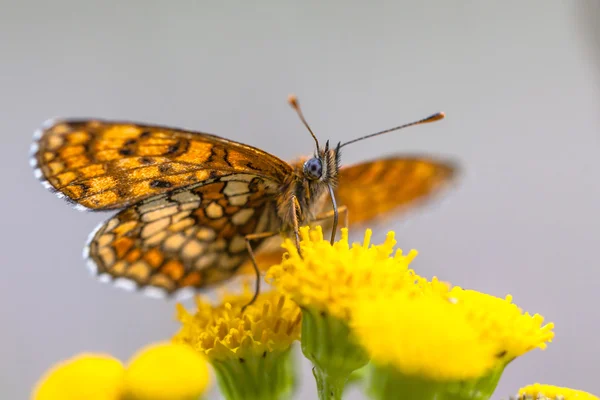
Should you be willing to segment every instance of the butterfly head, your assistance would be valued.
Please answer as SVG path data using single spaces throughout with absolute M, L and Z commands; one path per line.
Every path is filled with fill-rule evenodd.
M 317 151 L 313 157 L 304 162 L 303 167 L 303 172 L 304 178 L 311 182 L 318 182 L 332 185 L 335 187 L 337 183 L 337 179 L 340 163 L 340 143 L 334 148 L 330 148 L 328 140 L 323 151 L 317 147 Z

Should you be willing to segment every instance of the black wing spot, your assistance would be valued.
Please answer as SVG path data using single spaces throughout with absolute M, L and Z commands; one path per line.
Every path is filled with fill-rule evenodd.
M 168 155 L 176 153 L 179 149 L 180 148 L 180 144 L 179 142 L 177 143 L 169 146 L 166 153 Z
M 141 138 L 146 138 L 150 136 L 151 136 L 151 132 L 149 131 L 144 131 L 138 136 Z
M 254 177 L 250 182 L 248 186 L 250 192 L 256 192 L 260 190 L 262 184 L 263 186 L 264 182 L 261 178 L 257 177 Z
M 155 161 L 152 158 L 148 157 L 141 157 L 139 160 L 140 163 L 147 165 L 154 164 Z
M 127 195 L 128 194 L 126 190 L 120 187 L 116 189 L 116 191 L 117 195 L 121 198 L 125 198 Z
M 173 185 L 170 182 L 161 180 L 155 180 L 150 183 L 150 187 L 155 188 L 169 188 Z
M 82 191 L 83 195 L 87 195 L 86 194 L 90 188 L 90 186 L 88 184 L 84 183 L 74 183 L 73 185 L 80 187 Z
M 251 161 L 248 161 L 246 164 L 246 165 L 248 168 L 258 172 L 262 171 L 262 170 L 254 165 L 253 165 Z
M 119 154 L 123 155 L 124 156 L 129 156 L 133 154 L 134 153 L 132 149 L 127 148 L 123 148 L 119 150 Z
M 124 143 L 124 145 L 129 146 L 134 144 L 138 141 L 137 140 L 132 138 L 127 140 Z
M 172 171 L 172 166 L 168 164 L 162 164 L 158 166 L 159 172 L 164 173 L 168 173 Z

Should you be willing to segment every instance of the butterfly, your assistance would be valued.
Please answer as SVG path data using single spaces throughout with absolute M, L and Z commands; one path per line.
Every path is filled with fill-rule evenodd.
M 51 120 L 36 132 L 31 150 L 31 163 L 35 175 L 45 187 L 80 210 L 102 211 L 119 210 L 116 214 L 100 225 L 91 234 L 84 252 L 90 270 L 102 281 L 111 281 L 117 286 L 128 289 L 138 289 L 153 297 L 188 297 L 200 289 L 223 282 L 238 272 L 243 265 L 250 265 L 256 274 L 255 298 L 259 290 L 260 274 L 258 265 L 279 262 L 282 251 L 280 247 L 266 244 L 275 236 L 292 236 L 299 248 L 298 227 L 307 224 L 331 226 L 331 240 L 333 244 L 341 215 L 346 226 L 367 222 L 421 202 L 453 181 L 457 169 L 454 163 L 421 156 L 393 156 L 346 167 L 340 166 L 341 148 L 358 141 L 407 127 L 436 121 L 444 117 L 442 112 L 418 121 L 369 135 L 330 147 L 329 141 L 322 147 L 304 117 L 295 96 L 290 96 L 289 101 L 315 141 L 316 150 L 313 156 L 288 163 L 260 149 L 210 134 L 155 125 L 92 119 Z

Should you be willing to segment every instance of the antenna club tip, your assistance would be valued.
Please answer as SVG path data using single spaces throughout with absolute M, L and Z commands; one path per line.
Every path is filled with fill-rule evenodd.
M 434 114 L 429 117 L 422 121 L 424 122 L 433 122 L 438 121 L 445 118 L 446 114 L 443 112 L 439 112 L 435 114 Z
M 287 100 L 290 105 L 296 108 L 298 106 L 298 102 L 297 97 L 295 94 L 289 94 Z

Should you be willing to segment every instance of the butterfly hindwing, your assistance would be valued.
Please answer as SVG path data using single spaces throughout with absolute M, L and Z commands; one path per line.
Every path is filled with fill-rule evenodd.
M 291 167 L 283 161 L 259 149 L 212 135 L 172 128 L 124 122 L 114 122 L 98 120 L 57 120 L 45 124 L 43 129 L 37 132 L 31 151 L 31 163 L 38 178 L 51 190 L 73 203 L 80 209 L 105 210 L 122 208 L 149 197 L 213 178 L 233 173 L 246 173 L 256 175 L 280 183 L 291 171 Z
M 114 280 L 117 285 L 133 289 L 141 288 L 150 294 L 159 295 L 187 292 L 221 282 L 231 277 L 248 258 L 244 236 L 254 233 L 278 231 L 278 221 L 275 217 L 274 190 L 262 178 L 247 174 L 229 175 L 153 197 L 123 210 L 100 226 L 90 239 L 87 252 L 88 261 L 92 270 L 104 280 Z M 252 246 L 258 246 L 261 242 L 255 242 Z

